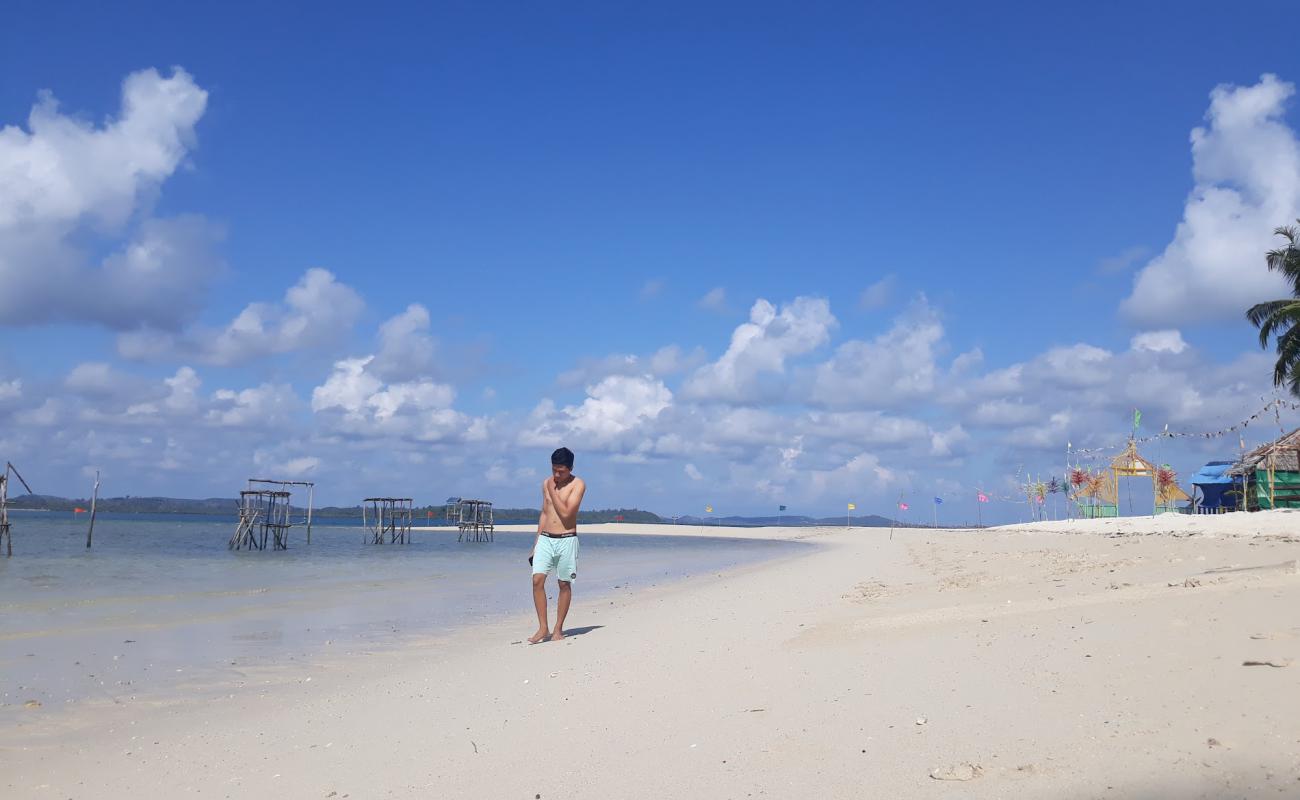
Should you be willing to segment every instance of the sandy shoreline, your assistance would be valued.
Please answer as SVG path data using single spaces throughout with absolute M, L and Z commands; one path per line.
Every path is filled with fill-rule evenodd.
M 604 523 L 580 526 L 579 533 L 619 534 L 692 537 L 768 539 L 806 539 L 819 537 L 828 533 L 845 531 L 844 527 L 733 527 L 709 525 L 640 524 L 635 523 Z M 534 532 L 537 526 L 529 524 L 496 525 L 496 531 L 523 532 Z M 456 528 L 445 526 L 414 527 L 415 532 L 457 534 Z M 856 527 L 851 530 L 863 531 L 888 530 L 887 529 Z
M 607 798 L 630 797 L 1033 797 L 1294 796 L 1300 793 L 1300 602 L 1299 543 L 1277 536 L 1065 536 L 1004 529 L 966 532 L 865 529 L 731 529 L 733 535 L 808 536 L 825 545 L 795 557 L 584 604 L 577 592 L 567 641 L 531 647 L 517 643 L 531 630 L 524 597 L 517 617 L 383 652 L 264 670 L 240 693 L 214 700 L 89 707 L 55 725 L 34 708 L 23 725 L 0 733 L 6 769 L 0 776 L 5 797 L 436 797 Z

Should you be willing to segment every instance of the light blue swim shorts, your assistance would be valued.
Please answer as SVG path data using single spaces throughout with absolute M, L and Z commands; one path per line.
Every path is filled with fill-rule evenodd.
M 534 549 L 532 574 L 546 574 L 554 571 L 558 580 L 565 581 L 574 581 L 577 576 L 577 558 L 579 550 L 578 536 L 555 538 L 539 535 Z

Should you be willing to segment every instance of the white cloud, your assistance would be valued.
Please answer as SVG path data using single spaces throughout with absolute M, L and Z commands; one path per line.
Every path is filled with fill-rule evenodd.
M 964 454 L 965 447 L 969 442 L 971 437 L 960 424 L 956 424 L 943 431 L 932 431 L 930 440 L 931 448 L 931 455 L 941 458 L 948 458 Z
M 309 477 L 318 471 L 322 462 L 320 458 L 312 456 L 282 457 L 264 449 L 258 449 L 253 456 L 253 463 L 261 470 L 280 479 L 297 479 Z M 303 502 L 305 498 L 300 499 L 295 498 L 295 504 Z
M 85 362 L 75 366 L 64 379 L 63 384 L 67 390 L 77 395 L 103 402 L 119 401 L 125 399 L 138 401 L 144 395 L 162 395 L 161 386 L 152 392 L 147 386 L 147 382 L 140 378 L 120 372 L 106 362 Z
M 1150 331 L 1135 335 L 1131 340 L 1131 349 L 1136 350 L 1145 350 L 1156 352 L 1182 353 L 1188 346 L 1177 329 Z
M 165 329 L 178 327 L 196 311 L 221 263 L 212 252 L 221 232 L 199 216 L 152 219 L 146 213 L 162 183 L 180 166 L 194 142 L 194 128 L 206 108 L 207 94 L 179 67 L 168 78 L 151 69 L 133 73 L 123 81 L 120 115 L 99 127 L 60 112 L 52 94 L 43 92 L 29 114 L 27 130 L 12 125 L 0 129 L 0 281 L 6 288 L 0 299 L 0 323 L 35 324 L 64 321 L 97 323 L 120 331 L 147 325 Z M 91 263 L 90 252 L 110 252 L 99 264 Z
M 18 398 L 22 396 L 22 379 L 13 379 L 8 381 L 0 381 L 0 401 L 14 399 Z
M 428 310 L 421 304 L 411 304 L 404 311 L 384 322 L 379 331 L 379 347 L 371 368 L 377 376 L 385 380 L 407 380 L 417 376 L 429 376 L 434 367 L 435 342 L 430 334 L 431 319 Z
M 787 384 L 782 378 L 790 359 L 810 352 L 828 341 L 830 332 L 838 324 L 824 298 L 798 297 L 793 302 L 778 309 L 764 299 L 757 300 L 750 311 L 750 321 L 735 328 L 728 349 L 718 360 L 698 368 L 682 387 L 682 396 L 693 400 L 751 403 L 785 393 Z
M 938 347 L 945 332 L 937 315 L 923 299 L 910 312 L 899 319 L 889 331 L 870 341 L 850 340 L 840 345 L 831 359 L 813 369 L 811 397 L 814 402 L 831 407 L 852 407 L 863 408 L 889 406 L 925 395 L 933 390 L 937 371 L 935 360 Z
M 1183 217 L 1169 245 L 1137 274 L 1131 295 L 1122 302 L 1121 311 L 1132 320 L 1151 325 L 1191 323 L 1207 319 L 1240 319 L 1251 304 L 1288 295 L 1283 277 L 1265 270 L 1264 252 L 1277 245 L 1271 231 L 1300 217 L 1300 142 L 1283 118 L 1286 101 L 1294 94 L 1294 86 L 1266 73 L 1254 86 L 1240 87 L 1222 85 L 1213 89 L 1205 127 L 1197 127 L 1191 134 L 1195 186 L 1187 200 Z
M 897 280 L 895 275 L 889 274 L 864 289 L 859 298 L 859 308 L 866 310 L 874 310 L 882 308 L 888 304 L 896 284 Z
M 1079 343 L 1074 345 L 1051 348 L 1036 359 L 1036 368 L 1042 379 L 1065 387 L 1080 387 L 1100 385 L 1109 381 L 1112 374 L 1110 368 L 1113 354 L 1106 350 L 1084 343 Z
M 314 389 L 311 403 L 313 411 L 337 409 L 351 416 L 362 417 L 370 397 L 380 390 L 382 382 L 366 370 L 366 366 L 374 359 L 373 355 L 339 360 L 334 365 L 334 369 L 323 384 Z
M 0 131 L 0 228 L 54 222 L 77 222 L 86 217 L 108 227 L 120 226 L 134 213 L 140 194 L 155 188 L 174 172 L 194 142 L 194 126 L 205 111 L 207 95 L 184 70 L 178 68 L 166 79 L 153 68 L 130 74 L 123 82 L 121 116 L 100 129 L 60 112 L 52 93 L 42 91 L 28 118 L 28 132 L 10 125 Z
M 693 370 L 708 360 L 703 349 L 698 347 L 688 352 L 676 345 L 669 345 L 660 348 L 648 357 L 631 354 L 614 354 L 599 358 L 581 360 L 578 366 L 561 374 L 557 379 L 557 384 L 564 387 L 581 386 L 595 383 L 611 375 L 635 376 L 648 374 L 660 378 Z
M 385 383 L 369 369 L 376 356 L 340 359 L 324 383 L 313 390 L 311 406 L 321 421 L 335 431 L 355 437 L 371 439 L 393 437 L 422 442 L 477 441 L 487 437 L 487 423 L 484 419 L 471 417 L 454 409 L 455 392 L 452 387 L 427 378 Z
M 685 474 L 693 481 L 701 481 L 705 478 L 698 468 L 692 463 L 687 463 L 684 467 Z
M 999 398 L 979 403 L 968 417 L 972 423 L 980 426 L 997 428 L 1004 427 L 1013 427 L 1027 424 L 1044 416 L 1042 409 L 1036 405 L 1024 403 L 1023 398 L 1013 400 Z
M 612 375 L 587 388 L 587 396 L 581 404 L 557 409 L 551 400 L 543 400 L 532 413 L 521 437 L 522 443 L 535 446 L 563 444 L 571 440 L 578 445 L 602 449 L 607 448 L 615 449 L 619 440 L 657 418 L 673 402 L 673 395 L 661 381 L 649 375 L 639 376 Z
M 718 312 L 726 312 L 726 292 L 724 287 L 719 286 L 712 289 L 705 294 L 698 302 L 699 307 L 706 310 Z
M 123 357 L 140 360 L 183 359 L 224 366 L 243 364 L 260 357 L 328 346 L 337 342 L 349 331 L 365 305 L 355 290 L 339 282 L 331 272 L 316 267 L 306 271 L 297 283 L 286 291 L 282 304 L 252 302 L 224 328 L 219 330 L 197 329 L 179 335 L 153 330 L 131 331 L 118 336 L 118 351 Z
M 212 394 L 211 407 L 206 414 L 207 420 L 221 426 L 234 427 L 273 425 L 287 421 L 300 407 L 299 399 L 289 385 L 265 384 L 241 390 L 220 389 Z

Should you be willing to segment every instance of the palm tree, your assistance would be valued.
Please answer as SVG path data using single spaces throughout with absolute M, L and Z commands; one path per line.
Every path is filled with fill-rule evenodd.
M 1276 228 L 1275 234 L 1287 238 L 1287 246 L 1269 251 L 1266 256 L 1268 270 L 1281 273 L 1292 285 L 1293 297 L 1256 304 L 1246 312 L 1247 319 L 1259 329 L 1259 340 L 1262 348 L 1267 348 L 1270 338 L 1276 338 L 1276 351 L 1278 355 L 1273 376 L 1275 386 L 1287 385 L 1293 395 L 1300 397 L 1300 229 L 1290 226 Z

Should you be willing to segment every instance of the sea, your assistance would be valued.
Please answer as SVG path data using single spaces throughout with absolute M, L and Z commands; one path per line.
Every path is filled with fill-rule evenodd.
M 410 544 L 367 545 L 359 520 L 315 519 L 309 545 L 304 527 L 292 528 L 287 551 L 229 551 L 235 517 L 157 514 L 99 514 L 92 547 L 86 548 L 87 515 L 11 511 L 13 557 L 0 556 L 0 714 L 36 702 L 51 710 L 66 705 L 237 684 L 253 668 L 401 645 L 405 640 L 518 615 L 521 639 L 534 630 L 528 561 L 536 534 L 497 530 L 494 542 L 458 542 L 455 529 L 412 531 Z M 813 545 L 800 542 L 726 538 L 583 533 L 573 608 L 566 628 L 583 624 L 584 602 L 779 557 Z

